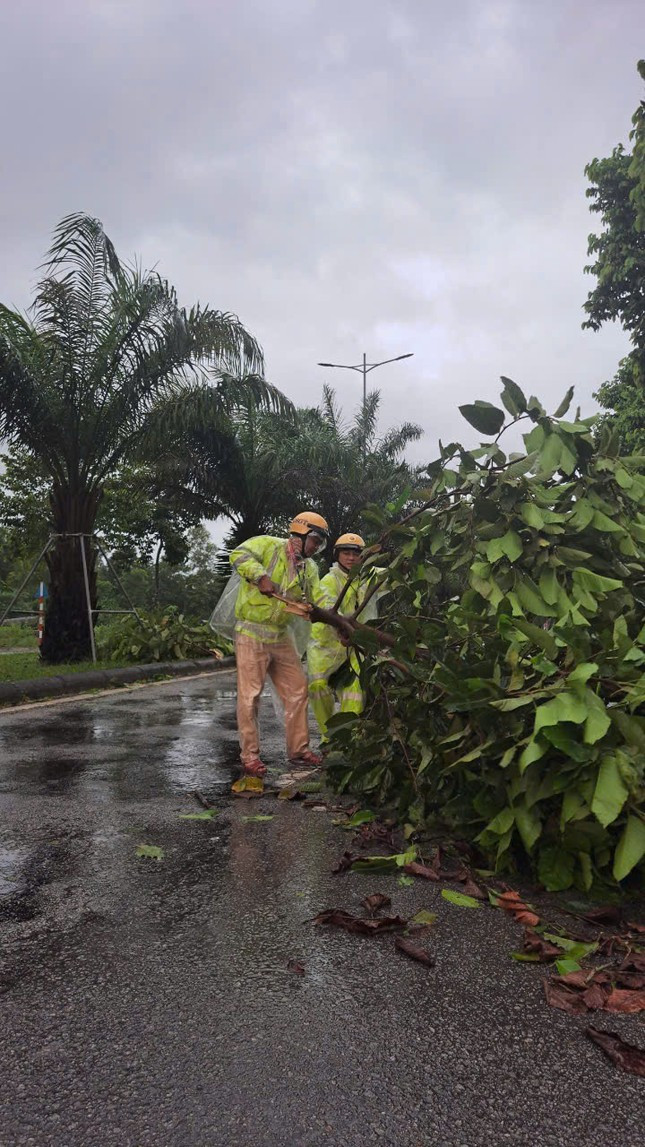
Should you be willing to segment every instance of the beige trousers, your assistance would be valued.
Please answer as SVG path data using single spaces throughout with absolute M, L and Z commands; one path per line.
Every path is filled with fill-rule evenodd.
M 308 749 L 309 741 L 308 718 L 308 690 L 307 679 L 295 649 L 290 640 L 274 644 L 268 644 L 237 633 L 235 640 L 237 671 L 237 719 L 242 763 L 246 764 L 259 756 L 259 734 L 257 717 L 260 695 L 268 674 L 284 706 L 287 753 L 290 758 L 296 757 Z

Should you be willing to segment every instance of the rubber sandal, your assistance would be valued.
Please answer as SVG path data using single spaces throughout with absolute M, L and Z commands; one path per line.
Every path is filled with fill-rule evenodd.
M 296 757 L 289 758 L 291 764 L 300 765 L 308 765 L 314 767 L 320 767 L 323 763 L 323 756 L 310 750 L 309 749 Z
M 262 778 L 266 777 L 267 769 L 263 762 L 258 757 L 256 759 L 243 763 L 243 771 L 244 775 Z

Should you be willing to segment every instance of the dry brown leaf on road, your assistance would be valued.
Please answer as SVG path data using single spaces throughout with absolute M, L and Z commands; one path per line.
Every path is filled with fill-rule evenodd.
M 382 909 L 391 904 L 391 898 L 383 893 L 372 893 L 367 896 L 361 901 L 361 904 L 372 916 Z
M 645 1050 L 630 1044 L 621 1039 L 617 1033 L 602 1031 L 591 1026 L 585 1029 L 585 1034 L 602 1049 L 614 1064 L 626 1072 L 645 1078 Z
M 435 958 L 426 950 L 405 937 L 396 936 L 395 939 L 395 947 L 400 951 L 410 958 L 429 967 L 435 967 Z
M 560 1009 L 572 1015 L 586 1014 L 588 1010 L 581 993 L 563 983 L 544 979 L 543 984 L 546 999 L 550 1006 Z
M 324 910 L 314 917 L 312 922 L 316 925 L 328 925 L 341 928 L 351 933 L 374 936 L 382 932 L 405 928 L 407 921 L 400 916 L 371 918 L 358 917 L 342 909 L 333 908 Z
M 439 882 L 439 874 L 435 869 L 415 861 L 413 861 L 403 866 L 405 872 L 410 875 L 435 882 Z
M 523 948 L 526 953 L 530 953 L 537 956 L 538 962 L 545 962 L 562 957 L 563 953 L 559 947 L 544 939 L 531 929 L 527 927 L 525 930 Z
M 616 988 L 611 993 L 606 1000 L 604 1004 L 604 1010 L 619 1013 L 632 1014 L 645 1010 L 645 990 L 638 990 L 620 989 Z

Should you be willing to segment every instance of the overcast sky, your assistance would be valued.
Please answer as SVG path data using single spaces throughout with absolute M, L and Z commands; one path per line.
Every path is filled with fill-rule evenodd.
M 0 300 L 25 307 L 54 223 L 75 209 L 99 216 L 123 259 L 135 254 L 173 281 L 186 305 L 198 300 L 237 313 L 264 346 L 268 377 L 298 403 L 315 403 L 325 379 L 337 384 L 349 414 L 360 400 L 360 376 L 321 370 L 316 361 L 358 362 L 365 350 L 372 361 L 411 351 L 415 357 L 372 374 L 383 395 L 382 427 L 410 418 L 424 426 L 425 438 L 411 453 L 418 461 L 434 457 L 436 438 L 475 437 L 456 411 L 460 402 L 496 398 L 502 373 L 555 406 L 572 382 L 585 414 L 593 411 L 592 391 L 613 373 L 628 344 L 620 329 L 582 332 L 582 305 L 593 280 L 583 274 L 587 235 L 597 224 L 585 201 L 584 163 L 628 139 L 631 116 L 642 94 L 635 61 L 645 53 L 645 4 L 640 0 L 220 0 L 7 0 L 0 5 L 0 96 L 2 175 L 0 182 Z

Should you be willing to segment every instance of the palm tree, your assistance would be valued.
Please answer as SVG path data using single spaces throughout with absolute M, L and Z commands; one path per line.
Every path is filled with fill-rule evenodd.
M 48 554 L 50 595 L 42 657 L 52 663 L 89 657 L 90 641 L 79 535 L 92 535 L 105 481 L 121 463 L 156 452 L 158 459 L 194 425 L 208 424 L 213 439 L 230 437 L 229 413 L 234 403 L 251 395 L 270 409 L 284 409 L 282 396 L 262 380 L 263 358 L 259 345 L 235 316 L 198 305 L 187 310 L 179 306 L 174 289 L 156 273 L 122 265 L 100 222 L 82 213 L 65 217 L 57 228 L 32 307 L 26 316 L 0 305 L 0 438 L 29 449 L 51 479 L 49 525 L 58 540 Z M 92 606 L 96 607 L 96 572 L 93 548 L 86 547 Z M 233 378 L 249 379 L 235 387 Z
M 382 506 L 397 499 L 408 489 L 411 493 L 418 482 L 418 469 L 409 465 L 404 458 L 406 446 L 422 436 L 422 428 L 412 423 L 404 423 L 387 431 L 382 437 L 378 436 L 379 391 L 372 391 L 349 426 L 344 420 L 332 388 L 324 386 L 321 406 L 311 410 L 299 411 L 299 427 L 292 449 L 297 452 L 311 498 L 328 520 L 333 537 L 352 528 L 369 533 L 362 512 L 371 502 Z

